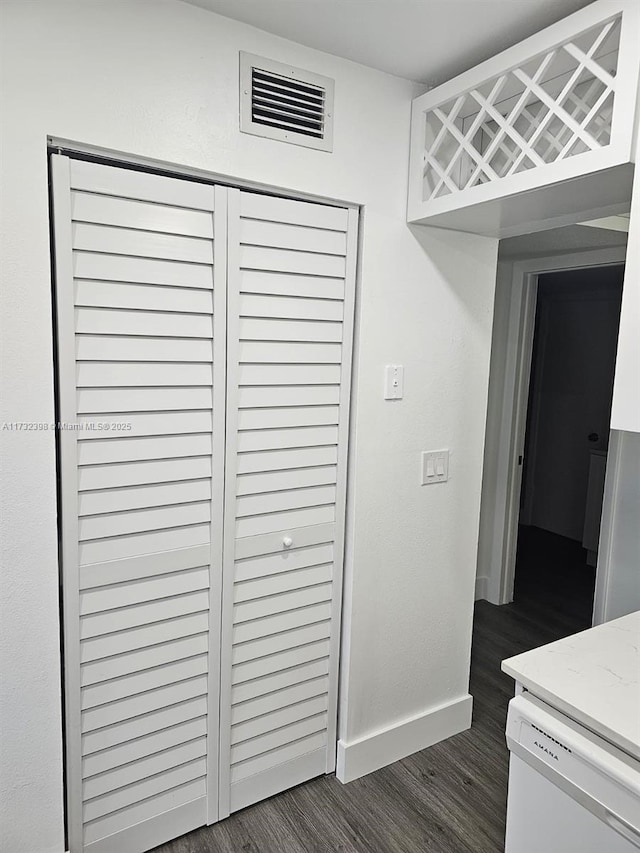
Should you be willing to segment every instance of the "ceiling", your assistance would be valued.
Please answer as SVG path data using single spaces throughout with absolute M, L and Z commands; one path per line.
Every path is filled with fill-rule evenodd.
M 500 240 L 499 249 L 499 257 L 503 260 L 519 258 L 527 258 L 569 252 L 626 246 L 628 237 L 624 231 L 614 230 L 604 227 L 587 228 L 582 224 L 550 229 Z
M 430 85 L 443 82 L 588 4 L 591 0 L 184 0 L 190 3 L 294 41 L 386 72 Z
M 630 227 L 630 213 L 626 214 L 620 214 L 603 218 L 601 218 L 580 223 L 581 225 L 596 228 L 605 229 L 629 233 Z

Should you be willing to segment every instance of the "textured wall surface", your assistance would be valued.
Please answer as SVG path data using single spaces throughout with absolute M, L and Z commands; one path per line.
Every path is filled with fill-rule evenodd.
M 625 276 L 614 388 L 611 427 L 617 430 L 640 433 L 640 395 L 638 391 L 638 371 L 640 363 L 640 336 L 637 331 L 640 319 L 640 169 L 636 165 L 633 182 L 633 192 L 630 215 L 629 238 L 630 251 L 628 252 Z M 640 163 L 640 89 L 637 94 L 639 104 L 636 110 L 636 141 L 635 164 Z
M 340 736 L 348 741 L 464 695 L 467 690 L 484 427 L 497 245 L 495 241 L 406 226 L 405 213 L 410 101 L 418 92 L 413 84 L 308 49 L 174 0 L 55 2 L 2 2 L 2 259 L 3 421 L 52 421 L 53 388 L 46 134 L 116 150 L 364 205 L 354 401 Z M 50 432 L 2 433 L 3 562 L 0 664 L 4 682 L 0 696 L 2 839 L 10 853 L 63 851 L 63 804 L 54 437 Z M 238 50 L 261 54 L 336 78 L 334 153 L 327 154 L 238 133 Z M 423 488 L 419 484 L 420 449 L 451 448 L 450 483 Z M 388 362 L 405 364 L 405 399 L 391 404 L 382 399 L 383 365 Z

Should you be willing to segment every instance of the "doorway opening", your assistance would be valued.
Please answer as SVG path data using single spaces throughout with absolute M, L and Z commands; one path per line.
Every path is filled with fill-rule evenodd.
M 499 248 L 488 401 L 476 585 L 476 600 L 526 609 L 529 622 L 536 627 L 535 636 L 506 650 L 504 657 L 559 638 L 605 620 L 611 590 L 620 586 L 620 575 L 612 551 L 612 503 L 619 487 L 621 433 L 610 430 L 610 414 L 628 230 L 615 217 L 613 222 L 569 226 L 502 240 Z M 501 609 L 502 619 L 509 620 L 509 607 Z M 602 488 L 605 468 L 607 472 L 603 501 Z M 573 507 L 562 509 L 566 500 Z
M 591 626 L 595 588 L 597 557 L 609 436 L 609 428 L 624 271 L 623 264 L 549 273 L 537 276 L 537 293 L 523 454 L 517 459 L 522 468 L 518 518 L 513 601 L 531 611 L 552 614 L 557 607 L 581 629 Z

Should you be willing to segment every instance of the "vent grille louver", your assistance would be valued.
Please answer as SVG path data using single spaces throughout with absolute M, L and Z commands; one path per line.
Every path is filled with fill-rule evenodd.
M 328 151 L 332 149 L 333 80 L 296 68 L 259 57 L 241 53 L 241 102 L 240 125 L 241 131 L 303 146 Z
M 321 88 L 304 85 L 296 80 L 285 78 L 257 68 L 252 68 L 252 118 L 254 122 L 273 127 L 287 128 L 299 133 L 322 139 L 324 135 L 325 90 Z

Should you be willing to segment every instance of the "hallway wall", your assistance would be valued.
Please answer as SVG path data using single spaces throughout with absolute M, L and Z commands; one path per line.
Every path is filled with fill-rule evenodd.
M 607 450 L 624 267 L 613 267 L 548 274 L 540 277 L 538 285 L 537 314 L 530 386 L 521 505 L 521 523 L 531 525 L 577 541 L 582 541 L 585 515 L 591 450 Z M 587 436 L 596 434 L 597 441 L 591 441 Z

